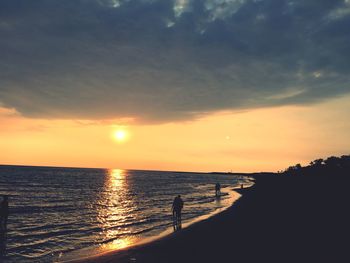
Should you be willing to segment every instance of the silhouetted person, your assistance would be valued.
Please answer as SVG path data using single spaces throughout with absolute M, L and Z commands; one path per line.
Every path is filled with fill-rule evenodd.
M 0 262 L 2 262 L 2 258 L 6 255 L 6 249 L 7 235 L 5 231 L 1 231 L 0 234 Z
M 241 183 L 241 189 L 245 188 L 244 187 L 243 183 L 242 185 Z
M 215 196 L 218 197 L 220 196 L 221 192 L 221 186 L 219 182 L 217 184 L 216 182 L 215 189 Z
M 181 229 L 181 211 L 183 207 L 184 203 L 179 194 L 176 198 L 175 196 L 172 206 L 173 218 L 174 230 L 179 229 Z
M 0 224 L 2 232 L 7 230 L 7 223 L 9 211 L 8 198 L 9 197 L 5 195 L 4 194 L 3 199 L 0 205 Z

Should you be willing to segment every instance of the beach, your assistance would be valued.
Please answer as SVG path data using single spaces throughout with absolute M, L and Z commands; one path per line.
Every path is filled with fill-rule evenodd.
M 239 176 L 228 174 L 187 173 L 175 172 L 134 170 L 45 167 L 0 166 L 0 192 L 9 196 L 10 204 L 10 211 L 8 231 L 0 241 L 3 248 L 0 252 L 0 262 L 25 262 L 29 261 L 46 262 L 64 261 L 103 253 L 148 241 L 154 237 L 164 236 L 172 232 L 172 221 L 171 206 L 175 196 L 180 195 L 187 203 L 182 215 L 183 226 L 199 221 L 223 210 L 230 206 L 239 195 L 230 189 L 238 187 Z M 217 182 L 221 182 L 223 195 L 219 200 L 214 197 L 214 187 Z
M 96 262 L 100 263 L 115 262 L 207 262 L 349 262 L 348 245 L 350 215 L 348 205 L 349 196 L 348 185 L 350 180 L 328 177 L 302 176 L 283 176 L 275 174 L 252 175 L 255 179 L 255 186 L 238 191 L 243 195 L 233 206 L 219 214 L 185 228 L 175 233 L 150 243 L 122 250 L 82 259 L 77 262 Z

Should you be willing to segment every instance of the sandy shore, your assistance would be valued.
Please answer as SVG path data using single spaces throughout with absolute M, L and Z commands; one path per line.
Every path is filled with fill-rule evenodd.
M 122 251 L 108 253 L 103 255 L 82 260 L 81 262 L 144 262 L 148 263 L 185 262 L 342 262 L 350 262 L 350 256 L 348 252 L 350 221 L 349 201 L 350 197 L 349 184 L 350 180 L 310 177 L 284 177 L 273 175 L 257 175 L 255 185 L 251 188 L 241 191 L 243 197 L 227 210 L 215 216 L 154 242 Z

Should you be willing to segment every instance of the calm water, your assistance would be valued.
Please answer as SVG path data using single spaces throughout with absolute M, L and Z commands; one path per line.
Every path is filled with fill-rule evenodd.
M 79 169 L 32 167 L 0 166 L 0 194 L 6 194 L 10 196 L 10 212 L 7 235 L 1 237 L 1 256 L 0 261 L 9 262 L 51 262 L 61 258 L 73 251 L 92 247 L 119 248 L 127 245 L 137 238 L 141 238 L 157 235 L 171 226 L 171 205 L 174 197 L 180 193 L 185 203 L 183 213 L 183 220 L 188 222 L 197 217 L 210 213 L 224 205 L 225 195 L 221 202 L 217 202 L 213 196 L 215 183 L 220 182 L 223 187 L 234 186 L 238 179 L 232 175 L 169 172 L 157 171 L 151 171 L 92 169 Z

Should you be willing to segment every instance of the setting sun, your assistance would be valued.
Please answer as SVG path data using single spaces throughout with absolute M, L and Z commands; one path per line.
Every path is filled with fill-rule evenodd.
M 122 142 L 126 140 L 127 138 L 127 132 L 124 130 L 118 130 L 114 132 L 114 139 L 119 142 Z

